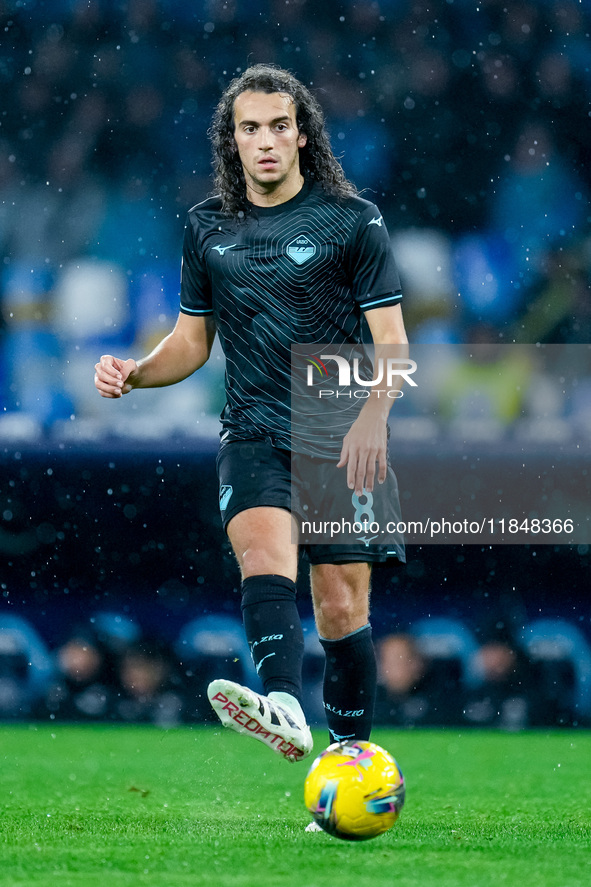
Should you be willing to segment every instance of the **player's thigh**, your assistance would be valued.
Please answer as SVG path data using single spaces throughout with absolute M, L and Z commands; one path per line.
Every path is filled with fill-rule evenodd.
M 296 580 L 298 560 L 297 526 L 289 510 L 274 507 L 260 506 L 244 510 L 232 517 L 227 526 L 227 532 L 241 570 L 242 578 L 256 575 L 273 574 L 281 575 Z
M 369 617 L 369 597 L 371 570 L 371 564 L 364 562 L 348 562 L 335 564 L 324 563 L 312 565 L 310 575 L 315 617 L 319 634 L 323 637 L 334 639 L 342 637 L 367 624 Z

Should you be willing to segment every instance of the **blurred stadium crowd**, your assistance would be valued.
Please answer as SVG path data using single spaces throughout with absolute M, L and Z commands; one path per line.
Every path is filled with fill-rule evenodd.
M 312 87 L 325 110 L 334 147 L 348 175 L 384 211 L 402 274 L 409 333 L 414 342 L 470 342 L 475 341 L 584 343 L 591 341 L 591 239 L 589 235 L 591 168 L 586 159 L 590 139 L 591 47 L 589 5 L 572 0 L 333 0 L 317 5 L 308 0 L 92 0 L 0 0 L 2 109 L 0 117 L 0 310 L 0 431 L 34 435 L 70 418 L 114 421 L 91 389 L 92 365 L 104 350 L 141 353 L 168 330 L 177 313 L 180 245 L 186 209 L 210 193 L 210 152 L 206 134 L 215 102 L 230 78 L 252 63 L 266 60 L 288 68 Z M 204 421 L 220 409 L 223 362 L 217 353 L 209 367 L 156 404 L 150 419 L 200 415 Z
M 0 721 L 41 719 L 54 721 L 150 723 L 162 727 L 215 721 L 205 693 L 209 681 L 222 676 L 262 690 L 248 651 L 239 619 L 225 614 L 201 616 L 185 624 L 172 644 L 144 634 L 140 624 L 122 613 L 102 611 L 70 629 L 51 650 L 31 623 L 19 616 L 0 614 Z M 591 645 L 576 624 L 563 619 L 536 619 L 515 634 L 501 618 L 475 628 L 463 620 L 446 617 L 423 617 L 402 632 L 377 636 L 379 682 L 375 724 L 402 727 L 483 727 L 512 730 L 534 727 L 591 726 Z M 318 727 L 325 724 L 322 702 L 324 655 L 310 618 L 303 623 L 306 642 L 304 662 L 304 705 L 309 721 Z

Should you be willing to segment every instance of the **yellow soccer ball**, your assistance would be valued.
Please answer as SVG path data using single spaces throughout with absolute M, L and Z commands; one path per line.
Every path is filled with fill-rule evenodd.
M 321 828 L 332 836 L 348 840 L 363 840 L 375 837 L 389 830 L 397 820 L 405 800 L 405 784 L 403 775 L 395 759 L 384 749 L 372 742 L 359 740 L 332 744 L 314 760 L 306 778 L 304 793 L 305 805 L 315 821 Z

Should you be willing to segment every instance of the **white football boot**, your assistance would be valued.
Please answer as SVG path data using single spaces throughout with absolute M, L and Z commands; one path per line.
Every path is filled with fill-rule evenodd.
M 312 736 L 308 725 L 299 721 L 295 713 L 289 708 L 268 697 L 259 695 L 248 688 L 224 679 L 218 679 L 209 684 L 208 697 L 213 708 L 223 725 L 245 735 L 249 735 L 262 742 L 275 752 L 291 762 L 302 760 L 311 753 L 313 746 Z

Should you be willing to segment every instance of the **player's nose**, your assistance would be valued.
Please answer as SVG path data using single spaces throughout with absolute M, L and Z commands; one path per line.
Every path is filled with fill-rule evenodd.
M 271 129 L 267 127 L 260 127 L 258 131 L 258 145 L 259 149 L 263 150 L 267 150 L 273 147 L 274 142 L 273 139 L 273 135 Z

